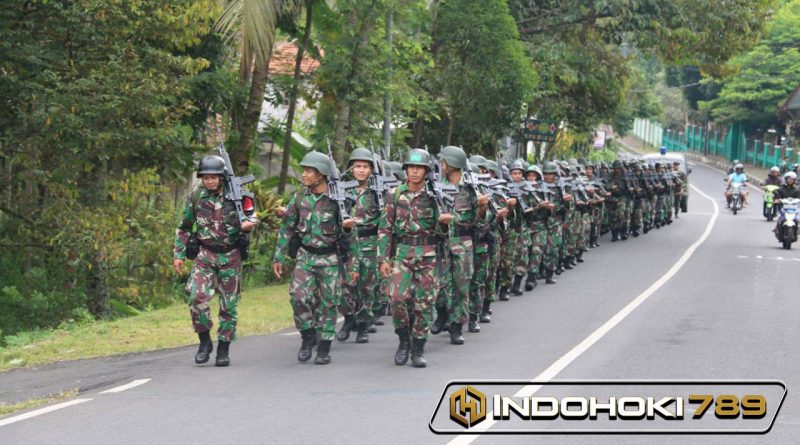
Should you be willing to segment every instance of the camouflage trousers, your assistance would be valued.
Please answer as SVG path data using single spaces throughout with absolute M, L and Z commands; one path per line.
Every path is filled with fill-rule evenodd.
M 666 194 L 658 194 L 657 197 L 656 210 L 656 214 L 655 218 L 656 222 L 662 224 L 666 221 L 667 217 L 667 213 L 669 210 L 667 203 Z
M 590 233 L 592 222 L 592 216 L 591 209 L 587 208 L 581 214 L 581 230 L 579 236 L 577 247 L 578 251 L 579 252 L 588 248 L 589 241 L 590 237 Z
M 301 253 L 292 274 L 292 280 L 290 286 L 290 300 L 293 310 L 293 316 L 296 328 L 300 331 L 312 328 L 316 330 L 322 340 L 332 340 L 335 334 L 335 328 L 337 317 L 337 307 L 340 303 L 341 293 L 341 278 L 338 264 L 328 265 L 313 265 L 301 260 L 304 255 L 313 255 L 308 253 Z
M 576 250 L 579 228 L 579 212 L 576 210 L 567 211 L 563 225 L 562 234 L 562 242 L 560 252 L 560 259 L 563 260 L 568 257 L 575 256 Z
M 471 278 L 470 287 L 470 296 L 468 310 L 469 314 L 476 314 L 481 311 L 483 302 L 488 294 L 488 283 L 490 280 L 490 270 L 491 266 L 490 255 L 488 251 L 488 246 L 482 246 L 476 244 L 474 256 L 474 270 Z
M 610 228 L 610 218 L 612 213 L 611 206 L 613 205 L 610 198 L 607 198 L 602 207 L 601 216 L 601 230 L 606 231 Z
M 488 274 L 487 281 L 487 285 L 485 299 L 491 302 L 495 301 L 495 296 L 497 292 L 497 287 L 499 283 L 500 265 L 500 254 L 503 242 L 499 232 L 495 232 L 495 241 L 494 246 L 490 249 Z
M 543 268 L 546 270 L 552 271 L 556 269 L 559 261 L 559 251 L 562 240 L 562 225 L 559 217 L 554 216 L 549 218 L 546 224 L 547 230 L 546 241 L 543 256 Z
M 648 197 L 644 197 L 642 200 L 642 225 L 649 227 L 652 225 L 652 200 Z
M 436 302 L 436 307 L 447 311 L 449 315 L 448 324 L 455 323 L 462 324 L 466 323 L 468 314 L 468 305 L 470 297 L 470 287 L 473 270 L 473 251 L 469 249 L 462 253 L 451 253 L 448 262 L 448 270 L 442 275 L 443 283 Z
M 623 197 L 614 197 L 611 204 L 609 225 L 611 229 L 616 231 L 623 230 L 626 226 L 626 212 L 627 200 Z
M 597 240 L 600 235 L 600 231 L 603 223 L 604 211 L 604 204 L 598 204 L 592 207 L 590 219 L 590 232 L 589 236 L 590 240 Z
M 356 322 L 368 322 L 372 320 L 373 316 L 373 310 L 381 303 L 377 303 L 379 292 L 377 274 L 376 251 L 361 251 L 359 256 L 355 260 L 354 269 L 359 275 L 358 281 L 355 286 L 347 285 L 343 286 L 343 300 L 339 311 L 344 315 L 355 315 Z
M 536 221 L 531 230 L 531 245 L 529 261 L 527 268 L 528 272 L 538 273 L 543 261 L 544 251 L 547 241 L 547 227 L 543 221 Z
M 433 312 L 433 306 L 436 300 L 437 288 L 436 272 L 437 266 L 437 258 L 433 256 L 413 257 L 394 260 L 388 288 L 391 301 L 391 312 L 395 329 L 410 329 L 413 337 L 420 339 L 427 339 Z
M 634 229 L 638 229 L 642 225 L 643 213 L 643 208 L 644 198 L 637 198 L 632 201 L 632 207 L 630 223 L 630 227 Z
M 226 254 L 214 253 L 202 247 L 198 256 L 194 262 L 191 274 L 186 287 L 189 297 L 189 308 L 194 331 L 198 333 L 209 332 L 213 326 L 209 304 L 215 293 L 219 292 L 219 316 L 218 339 L 230 342 L 236 338 L 236 330 L 238 315 L 238 304 L 241 297 L 240 293 L 241 261 L 238 248 Z
M 671 221 L 673 217 L 673 209 L 675 205 L 674 193 L 670 191 L 665 196 L 665 207 L 666 220 Z
M 524 223 L 523 226 L 515 231 L 514 242 L 510 244 L 511 249 L 513 249 L 512 268 L 513 275 L 525 275 L 528 269 L 528 265 L 530 257 L 530 251 L 532 240 L 530 230 Z
M 497 272 L 496 284 L 502 288 L 508 288 L 512 283 L 512 270 L 510 258 L 510 250 L 513 243 L 511 243 L 513 230 L 509 228 L 502 236 L 500 245 L 495 248 L 495 259 Z

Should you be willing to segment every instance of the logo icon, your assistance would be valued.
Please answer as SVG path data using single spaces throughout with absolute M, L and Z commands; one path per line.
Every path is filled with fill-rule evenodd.
M 486 395 L 471 386 L 465 386 L 453 392 L 450 397 L 450 418 L 457 423 L 466 428 L 470 428 L 475 426 L 486 418 Z

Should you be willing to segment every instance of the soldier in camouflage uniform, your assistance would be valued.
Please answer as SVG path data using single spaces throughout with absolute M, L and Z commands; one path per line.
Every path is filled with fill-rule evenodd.
M 650 166 L 647 162 L 642 165 L 643 171 L 641 181 L 644 193 L 642 208 L 642 221 L 643 233 L 648 233 L 653 225 L 653 201 L 655 198 L 655 191 L 652 180 Z
M 300 164 L 303 168 L 302 181 L 305 187 L 293 197 L 287 207 L 287 213 L 279 232 L 273 260 L 273 271 L 277 277 L 283 276 L 283 265 L 287 257 L 296 254 L 296 262 L 290 286 L 290 300 L 293 310 L 295 325 L 301 334 L 301 345 L 297 359 L 303 363 L 311 358 L 313 348 L 320 338 L 315 363 L 323 365 L 331 362 L 330 352 L 331 344 L 336 332 L 337 308 L 341 300 L 342 271 L 347 265 L 341 264 L 337 249 L 346 235 L 340 221 L 339 209 L 336 202 L 328 196 L 327 178 L 331 175 L 332 167 L 328 158 L 325 154 L 314 151 L 305 156 Z
M 441 150 L 442 168 L 445 183 L 458 187 L 453 212 L 454 219 L 449 228 L 449 273 L 444 274 L 444 282 L 436 304 L 439 316 L 442 307 L 446 309 L 451 344 L 460 345 L 464 343 L 462 333 L 463 325 L 469 320 L 473 328 L 472 332 L 477 332 L 477 308 L 470 308 L 470 284 L 474 270 L 473 257 L 474 253 L 473 238 L 477 233 L 485 233 L 493 220 L 492 215 L 487 211 L 488 199 L 486 195 L 478 196 L 475 190 L 463 181 L 463 171 L 468 168 L 467 156 L 461 148 L 453 146 L 446 146 Z M 475 309 L 474 313 L 469 311 Z
M 632 205 L 631 214 L 630 232 L 633 237 L 638 237 L 643 223 L 643 212 L 644 194 L 645 190 L 642 183 L 643 177 L 643 167 L 638 163 L 632 163 L 630 167 L 633 171 L 633 177 L 632 181 L 633 189 L 631 192 L 632 197 L 631 204 Z
M 576 223 L 577 205 L 577 201 L 573 199 L 563 202 L 562 240 L 561 246 L 559 252 L 559 267 L 556 273 L 561 273 L 564 269 L 569 270 L 573 269 L 574 259 L 576 249 L 578 224 Z M 568 180 L 569 172 L 569 167 L 566 161 L 561 161 L 560 166 L 559 175 L 561 180 Z M 561 194 L 572 194 L 571 190 L 564 186 Z
M 532 240 L 529 220 L 530 216 L 523 212 L 522 202 L 518 202 L 513 211 L 511 219 L 508 247 L 511 249 L 510 270 L 513 279 L 513 283 L 510 290 L 510 294 L 516 296 L 522 296 L 523 294 L 521 287 L 527 273 Z M 519 183 L 525 180 L 524 176 L 526 168 L 522 160 L 519 159 L 512 162 L 509 166 L 510 175 L 512 183 Z M 523 196 L 518 199 L 528 204 L 531 197 Z
M 599 239 L 604 210 L 605 197 L 603 188 L 600 179 L 595 176 L 595 165 L 589 164 L 585 166 L 586 180 L 590 185 L 589 189 L 591 201 L 590 200 L 591 210 L 589 236 L 589 240 L 588 244 L 590 248 L 599 247 Z
M 667 194 L 669 191 L 669 187 L 666 180 L 663 177 L 663 167 L 662 163 L 658 162 L 655 165 L 655 175 L 657 183 L 656 190 L 657 199 L 656 202 L 656 206 L 655 227 L 659 229 L 667 224 L 667 213 L 672 211 L 667 205 Z
M 369 180 L 372 173 L 372 152 L 364 148 L 356 148 L 349 157 L 348 166 L 359 185 L 355 190 L 355 201 L 350 213 L 352 217 L 343 222 L 344 228 L 348 230 L 356 229 L 353 235 L 354 240 L 350 244 L 350 255 L 352 259 L 353 273 L 358 275 L 358 282 L 353 286 L 347 285 L 343 287 L 343 302 L 342 307 L 345 320 L 342 327 L 335 337 L 340 341 L 347 341 L 354 323 L 357 329 L 356 343 L 368 343 L 368 328 L 374 317 L 373 310 L 379 297 L 376 256 L 376 244 L 379 219 L 381 213 L 375 191 L 369 188 Z
M 225 199 L 222 175 L 225 169 L 225 162 L 220 156 L 206 156 L 200 161 L 197 177 L 202 179 L 202 186 L 187 197 L 184 211 L 176 232 L 173 267 L 178 274 L 182 273 L 190 238 L 193 233 L 199 243 L 199 250 L 193 264 L 191 275 L 187 285 L 190 313 L 193 326 L 200 339 L 200 344 L 194 360 L 198 364 L 206 363 L 213 348 L 210 332 L 212 325 L 209 304 L 215 293 L 219 292 L 219 321 L 216 366 L 229 366 L 229 344 L 236 338 L 237 310 L 239 300 L 242 262 L 239 241 L 242 234 L 251 231 L 257 221 L 250 219 L 240 222 L 234 202 Z M 245 210 L 252 215 L 254 210 L 251 201 Z
M 546 280 L 545 284 L 555 284 L 556 282 L 553 277 L 555 271 L 559 263 L 559 252 L 562 242 L 563 226 L 564 216 L 566 212 L 566 205 L 572 200 L 572 196 L 563 192 L 556 184 L 558 172 L 558 167 L 552 162 L 545 162 L 542 169 L 546 186 L 553 192 L 547 195 L 545 203 L 549 204 L 550 215 L 547 221 L 547 243 L 544 250 L 543 265 Z
M 381 275 L 389 279 L 389 291 L 391 299 L 391 309 L 395 331 L 399 338 L 399 346 L 394 358 L 396 366 L 406 365 L 410 353 L 413 367 L 425 367 L 424 348 L 428 336 L 437 289 L 436 267 L 437 263 L 436 245 L 439 237 L 444 235 L 447 226 L 454 216 L 448 213 L 438 214 L 436 203 L 425 189 L 426 175 L 430 168 L 431 160 L 428 152 L 421 149 L 411 149 L 403 166 L 406 172 L 407 182 L 393 190 L 387 197 L 386 206 L 380 220 L 379 227 L 377 259 Z
M 626 196 L 628 192 L 623 166 L 621 161 L 615 160 L 612 165 L 613 171 L 609 177 L 610 191 L 612 195 L 610 203 L 610 215 L 609 224 L 612 234 L 612 242 L 627 238 L 626 230 L 627 230 L 625 218 L 625 208 L 627 204 Z
M 680 169 L 681 163 L 678 161 L 673 161 L 673 171 L 677 178 L 677 182 L 674 193 L 674 217 L 679 219 L 679 213 L 687 208 L 688 190 L 688 179 L 686 174 Z
M 535 198 L 531 195 L 528 205 L 534 209 L 530 219 L 531 246 L 525 286 L 526 291 L 532 291 L 537 285 L 537 278 L 542 267 L 545 246 L 547 242 L 547 222 L 550 213 L 548 205 L 544 203 L 544 197 L 540 194 Z M 534 188 L 539 188 L 539 184 L 543 179 L 542 171 L 538 165 L 532 164 L 526 169 L 526 180 L 529 181 Z
M 489 323 L 491 320 L 491 303 L 495 301 L 495 294 L 502 300 L 507 300 L 507 287 L 500 286 L 501 280 L 501 264 L 503 253 L 507 248 L 507 229 L 508 225 L 507 220 L 509 208 L 516 205 L 516 200 L 512 198 L 506 199 L 498 198 L 499 208 L 496 220 L 491 229 L 491 238 L 494 242 L 490 245 L 488 275 L 486 286 L 486 292 L 480 317 L 480 323 Z M 502 178 L 502 173 L 500 167 L 495 161 L 486 160 L 486 171 L 494 178 Z M 502 284 L 508 286 L 507 282 Z

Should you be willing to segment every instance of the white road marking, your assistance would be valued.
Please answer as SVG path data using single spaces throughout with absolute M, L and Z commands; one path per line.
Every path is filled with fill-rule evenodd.
M 783 260 L 783 257 L 776 257 L 777 260 Z
M 757 255 L 756 258 L 759 259 L 763 259 L 763 256 L 759 255 Z
M 541 373 L 533 379 L 536 380 L 549 381 L 562 371 L 571 363 L 603 337 L 658 290 L 678 272 L 692 256 L 697 249 L 710 235 L 719 214 L 719 207 L 715 200 L 694 186 L 689 186 L 702 196 L 712 202 L 714 208 L 714 212 L 703 233 L 685 252 L 670 269 L 647 289 L 601 326 L 572 349 L 557 360 Z M 460 435 L 448 442 L 449 445 L 464 444 L 469 444 L 481 436 L 478 435 Z M 529 385 L 519 390 L 513 397 L 529 397 L 540 389 L 542 385 Z M 469 431 L 486 431 L 496 423 L 492 418 L 492 413 L 487 413 L 487 419 L 475 427 Z
M 87 402 L 94 399 L 82 398 L 58 404 L 32 411 L 19 415 L 3 419 L 0 419 L 0 427 L 18 422 L 24 420 L 55 411 L 71 406 Z
M 152 379 L 141 379 L 135 380 L 127 384 L 123 385 L 113 388 L 100 392 L 100 394 L 117 393 L 122 392 L 127 390 L 144 384 L 150 381 Z
M 743 259 L 745 259 L 750 258 L 748 256 L 738 255 L 738 258 Z

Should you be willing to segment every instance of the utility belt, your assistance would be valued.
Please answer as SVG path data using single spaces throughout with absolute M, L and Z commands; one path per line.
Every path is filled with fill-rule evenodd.
M 302 245 L 302 249 L 309 253 L 316 255 L 329 255 L 337 252 L 337 246 L 319 247 L 314 247 L 310 246 Z
M 369 229 L 359 230 L 357 232 L 357 236 L 359 239 L 364 238 L 372 237 L 377 235 L 378 233 L 378 228 L 377 226 Z
M 474 232 L 474 228 L 470 226 L 471 227 L 456 226 L 455 231 L 454 229 L 455 235 L 455 236 L 462 237 L 469 236 L 473 236 Z
M 402 235 L 398 237 L 397 243 L 409 246 L 416 246 L 435 245 L 438 241 L 437 237 L 428 235 Z
M 205 249 L 217 254 L 226 254 L 238 248 L 239 247 L 235 245 L 225 246 L 218 246 L 208 245 L 201 242 L 201 246 Z

